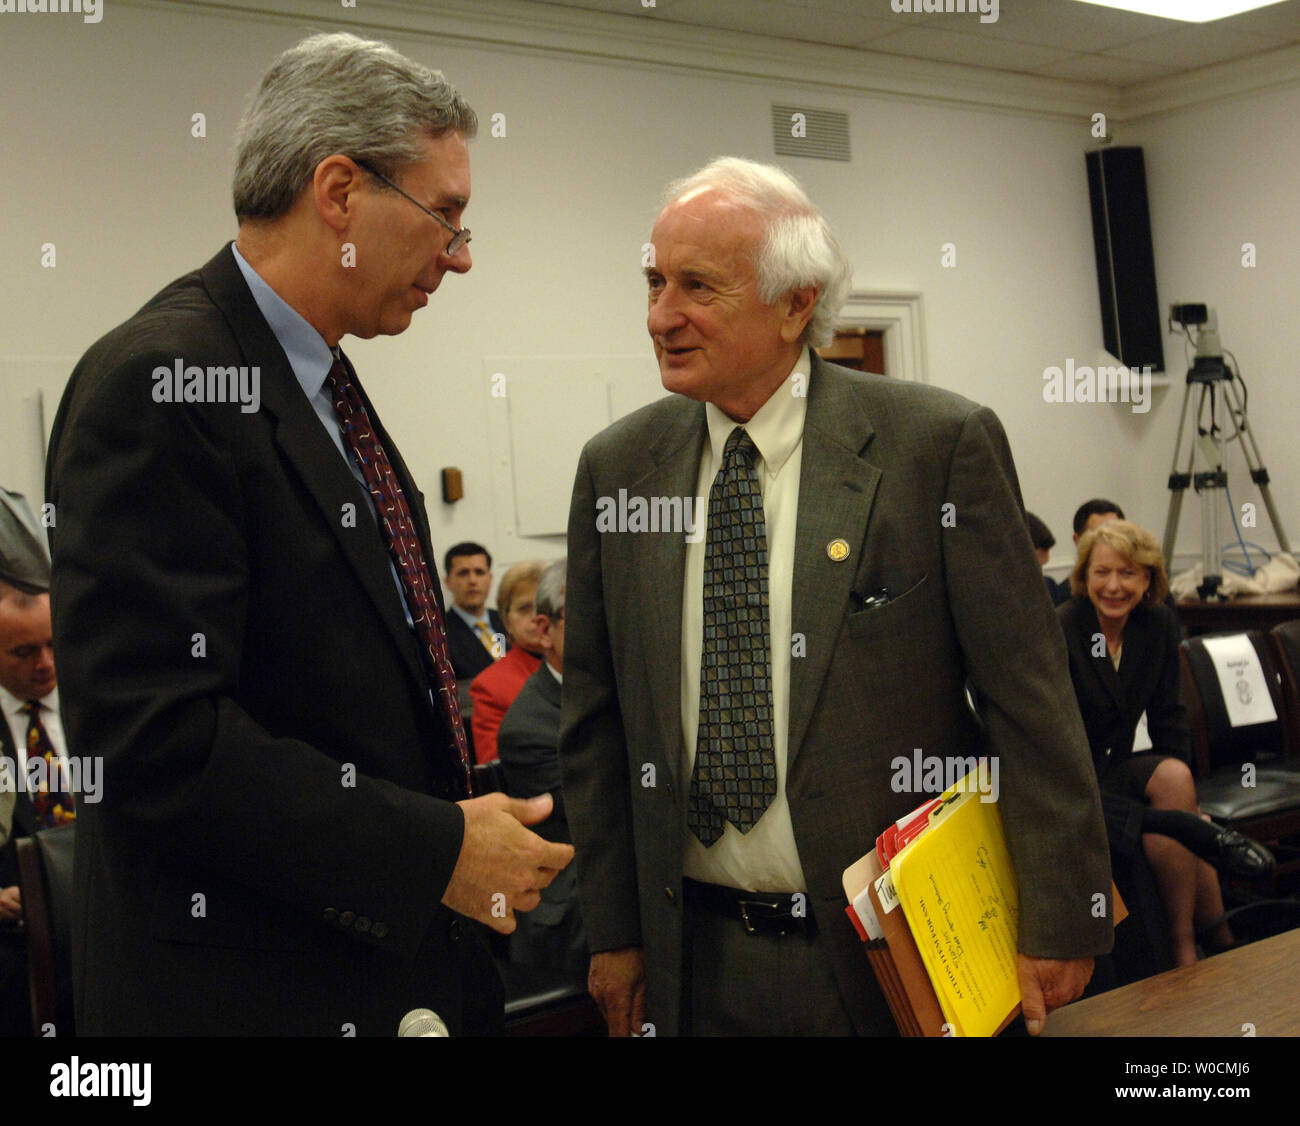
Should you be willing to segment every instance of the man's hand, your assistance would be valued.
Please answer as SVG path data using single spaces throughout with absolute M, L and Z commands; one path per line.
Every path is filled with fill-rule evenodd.
M 540 901 L 540 890 L 550 884 L 557 873 L 572 861 L 574 846 L 549 842 L 523 827 L 541 822 L 551 814 L 554 802 L 549 794 L 525 800 L 512 799 L 501 793 L 495 793 L 459 802 L 466 824 L 459 858 L 441 902 L 449 908 L 507 935 L 516 928 L 513 911 L 534 909 Z
M 1022 999 L 1022 1011 L 1029 1033 L 1036 1036 L 1040 1033 L 1046 1018 L 1050 1012 L 1078 998 L 1082 993 L 1093 973 L 1094 963 L 1092 957 L 1064 960 L 1037 958 L 1020 953 L 1018 957 L 1018 973 Z
M 641 947 L 628 947 L 623 949 L 593 954 L 590 963 L 588 989 L 604 1016 L 611 1037 L 624 1037 L 641 1034 L 646 1015 L 644 954 Z
M 23 917 L 19 886 L 0 888 L 0 922 L 7 923 L 16 923 L 21 921 Z

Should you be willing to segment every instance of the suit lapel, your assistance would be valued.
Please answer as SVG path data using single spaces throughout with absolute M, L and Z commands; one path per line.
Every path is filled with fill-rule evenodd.
M 540 694 L 547 703 L 557 709 L 561 707 L 561 686 L 550 670 L 544 657 L 543 662 L 533 675 L 538 681 L 537 687 Z
M 792 629 L 803 636 L 803 655 L 792 660 L 788 744 L 788 762 L 792 765 L 802 746 L 847 608 L 854 575 L 866 550 L 866 530 L 882 471 L 864 459 L 863 453 L 875 431 L 843 370 L 823 363 L 814 352 L 803 438 L 792 596 Z M 827 546 L 839 539 L 849 545 L 849 555 L 840 561 L 831 560 Z
M 1079 642 L 1084 652 L 1088 652 L 1092 671 L 1116 709 L 1123 710 L 1125 698 L 1121 687 L 1121 674 L 1126 680 L 1135 674 L 1143 647 L 1140 641 L 1135 645 L 1130 644 L 1137 638 L 1130 638 L 1126 629 L 1121 659 L 1122 674 L 1117 671 L 1103 640 L 1101 656 L 1095 655 L 1095 643 L 1101 631 L 1095 608 L 1086 598 L 1078 616 Z
M 659 598 L 645 600 L 643 607 L 644 636 L 639 650 L 646 655 L 645 671 L 656 722 L 669 736 L 659 744 L 669 748 L 666 766 L 672 777 L 679 777 L 684 754 L 681 709 L 681 627 L 687 540 L 683 534 L 663 533 L 632 537 L 637 541 L 632 562 L 637 574 L 632 590 L 658 590 Z M 694 497 L 707 426 L 703 405 L 682 399 L 681 406 L 647 444 L 646 455 L 651 464 L 628 488 L 629 497 Z
M 12 733 L 10 729 L 7 716 L 0 714 L 0 756 L 9 760 L 12 780 L 17 788 L 15 792 L 15 803 L 12 809 L 11 836 L 15 838 L 21 836 L 29 836 L 39 828 L 33 806 L 24 787 L 18 787 L 18 757 Z
M 261 410 L 276 421 L 275 442 L 306 488 L 415 680 L 423 688 L 428 685 L 393 580 L 381 534 L 374 528 L 365 498 L 355 480 L 322 427 L 275 336 L 261 314 L 234 259 L 229 246 L 202 268 L 203 281 L 214 301 L 226 316 L 247 362 L 260 364 Z M 371 416 L 409 502 L 416 495 L 406 470 Z M 428 541 L 422 508 L 418 503 L 410 505 L 426 549 Z M 357 527 L 344 527 L 343 504 L 356 504 Z

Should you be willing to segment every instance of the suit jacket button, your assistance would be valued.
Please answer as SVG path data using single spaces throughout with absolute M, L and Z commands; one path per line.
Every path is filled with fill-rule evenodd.
M 362 916 L 357 918 L 354 925 L 357 932 L 362 933 L 368 933 L 371 929 L 371 921 L 368 917 Z
M 324 918 L 326 922 L 332 925 L 337 924 L 339 915 L 339 912 L 334 907 L 329 907 L 324 910 Z
M 371 933 L 374 938 L 381 939 L 387 935 L 389 929 L 387 924 L 381 921 L 376 921 L 371 927 Z
M 356 917 L 354 912 L 348 910 L 343 912 L 339 916 L 339 923 L 346 928 L 351 927 Z
M 462 936 L 462 929 L 459 919 L 454 919 L 449 926 L 448 934 L 451 941 L 455 943 L 460 941 Z

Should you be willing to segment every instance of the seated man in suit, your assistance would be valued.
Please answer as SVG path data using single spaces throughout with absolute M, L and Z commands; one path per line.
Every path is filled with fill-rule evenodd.
M 1125 515 L 1121 507 L 1105 498 L 1092 498 L 1079 505 L 1072 520 L 1073 534 L 1073 542 L 1077 546 L 1082 535 L 1104 523 L 1114 520 L 1126 520 Z M 1066 585 L 1068 591 L 1068 581 Z
M 492 558 L 486 548 L 476 543 L 464 542 L 453 546 L 445 554 L 445 583 L 453 599 L 447 619 L 447 633 L 453 667 L 458 682 L 467 685 L 476 676 L 506 652 L 508 645 L 505 627 L 498 612 L 487 607 L 486 602 L 492 583 Z
M 525 683 L 501 722 L 496 742 L 509 796 L 528 799 L 550 792 L 554 802 L 553 814 L 534 829 L 548 840 L 571 843 L 562 794 L 558 750 L 565 627 L 565 593 L 566 563 L 563 559 L 550 564 L 542 574 L 536 590 L 536 612 L 543 662 Z M 576 880 L 571 866 L 563 871 L 542 893 L 542 901 L 534 911 L 520 917 L 518 928 L 511 937 L 510 952 L 512 963 L 561 971 L 567 979 L 584 980 L 587 966 L 587 951 L 576 898 Z
M 66 751 L 59 712 L 48 592 L 49 560 L 34 521 L 22 498 L 0 490 L 0 755 L 0 887 L 0 1035 L 31 1035 L 25 934 L 20 930 L 23 916 L 13 840 L 75 818 L 72 794 L 29 794 L 26 787 L 29 756 L 37 749 L 61 759 Z
M 1040 566 L 1045 566 L 1049 560 L 1050 550 L 1055 544 L 1054 536 L 1043 520 L 1035 514 L 1027 511 L 1025 515 L 1029 529 L 1031 541 Z M 1059 583 L 1050 576 L 1043 574 L 1045 585 L 1053 606 L 1059 605 L 1070 597 L 1069 583 Z
M 472 700 L 469 687 L 473 678 L 506 653 L 508 643 L 505 628 L 498 613 L 486 607 L 486 600 L 491 588 L 491 555 L 482 544 L 463 542 L 452 546 L 445 554 L 444 581 L 453 601 L 446 619 L 448 647 L 457 684 L 462 716 L 472 756 L 474 752 L 472 728 Z

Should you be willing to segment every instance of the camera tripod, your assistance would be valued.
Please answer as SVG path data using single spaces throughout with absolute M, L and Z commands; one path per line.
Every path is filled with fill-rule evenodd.
M 1225 366 L 1222 356 L 1197 355 L 1187 376 L 1169 483 L 1172 494 L 1163 544 L 1166 565 L 1171 568 L 1183 495 L 1191 484 L 1201 500 L 1203 581 L 1196 590 L 1203 601 L 1221 597 L 1221 552 L 1219 532 L 1219 493 L 1229 485 L 1223 454 L 1225 444 L 1239 436 L 1252 481 L 1258 486 L 1282 552 L 1291 551 L 1269 488 L 1269 474 L 1262 462 L 1243 404 L 1234 385 L 1236 374 Z M 1178 470 L 1193 390 L 1197 388 L 1197 412 L 1183 473 Z M 1225 440 L 1218 419 L 1220 394 L 1237 431 Z M 1207 468 L 1194 473 L 1198 448 Z M 1207 402 L 1209 406 L 1209 426 L 1201 424 Z

